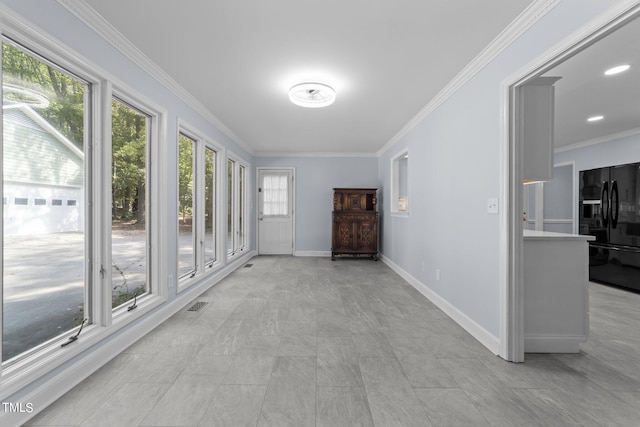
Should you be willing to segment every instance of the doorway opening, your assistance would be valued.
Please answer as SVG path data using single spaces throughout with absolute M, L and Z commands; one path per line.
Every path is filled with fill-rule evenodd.
M 290 255 L 294 254 L 295 238 L 295 218 L 294 181 L 295 169 L 290 167 L 284 168 L 257 168 L 257 197 L 258 201 L 257 218 L 258 241 L 257 246 L 259 255 Z
M 610 36 L 627 32 L 632 28 L 629 24 L 640 15 L 640 0 L 630 4 L 613 7 L 560 44 L 546 55 L 538 59 L 521 70 L 503 84 L 503 97 L 504 115 L 502 161 L 503 168 L 502 195 L 506 207 L 502 219 L 502 231 L 501 258 L 503 262 L 501 269 L 501 341 L 500 356 L 509 361 L 524 362 L 524 296 L 523 263 L 523 230 L 527 221 L 523 216 L 523 208 L 525 201 L 523 182 L 525 178 L 526 161 L 530 160 L 526 153 L 522 131 L 525 126 L 520 106 L 522 90 L 524 86 L 542 78 L 560 75 L 569 71 L 561 65 L 575 63 L 574 59 L 588 57 L 580 54 L 595 46 L 602 46 L 601 41 L 608 40 Z M 583 135 L 578 135 L 576 141 L 583 143 L 596 143 L 598 138 L 587 138 Z M 576 205 L 574 188 L 572 227 L 576 233 Z M 554 153 L 559 150 L 552 145 L 550 149 L 550 164 L 553 165 Z M 609 135 L 625 131 L 619 128 L 607 131 Z M 573 181 L 576 182 L 577 167 L 572 167 Z M 567 137 L 563 134 L 555 137 L 555 141 Z M 599 137 L 601 141 L 608 134 L 604 133 Z M 586 75 L 584 66 L 579 74 Z M 620 51 L 609 47 L 609 51 Z M 580 87 L 572 87 L 575 92 Z M 555 130 L 557 134 L 558 127 L 556 123 Z M 564 115 L 562 120 L 569 120 Z

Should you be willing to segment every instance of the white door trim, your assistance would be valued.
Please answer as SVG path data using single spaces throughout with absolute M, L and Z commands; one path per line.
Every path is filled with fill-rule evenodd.
M 521 218 L 523 166 L 522 151 L 522 142 L 512 124 L 517 122 L 512 106 L 516 105 L 516 88 L 529 79 L 540 75 L 640 14 L 640 0 L 629 0 L 619 2 L 586 24 L 542 55 L 503 81 L 501 85 L 501 147 L 500 152 L 501 174 L 501 196 L 505 207 L 500 214 L 500 356 L 509 361 L 524 362 L 524 287 L 522 271 L 523 258 L 522 245 L 522 222 Z
M 295 255 L 296 251 L 296 214 L 297 216 L 296 207 L 296 171 L 295 167 L 289 166 L 283 167 L 256 167 L 255 205 L 256 207 L 255 211 L 256 251 L 260 256 L 259 249 L 259 222 L 260 210 L 258 189 L 260 186 L 260 172 L 267 170 L 290 171 L 292 178 L 291 187 L 292 201 L 292 254 Z

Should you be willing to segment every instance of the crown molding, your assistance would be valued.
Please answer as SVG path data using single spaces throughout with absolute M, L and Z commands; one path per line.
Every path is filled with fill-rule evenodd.
M 136 65 L 159 82 L 234 142 L 253 156 L 254 150 L 230 129 L 205 106 L 142 52 L 121 33 L 83 0 L 56 0 L 59 3 L 86 25 L 119 51 Z
M 558 4 L 562 0 L 535 0 L 506 28 L 487 46 L 433 98 L 397 133 L 377 152 L 378 157 L 383 154 L 403 137 L 420 123 L 493 60 Z
M 373 158 L 378 158 L 378 153 L 362 152 L 364 153 L 353 152 L 285 152 L 277 152 L 265 151 L 263 152 L 255 152 L 253 156 L 258 157 L 316 157 L 330 157 L 335 158 L 340 157 Z
M 555 153 L 559 153 L 576 149 L 583 148 L 590 146 L 613 141 L 629 137 L 636 136 L 640 134 L 640 126 L 629 130 L 623 131 L 605 136 L 575 143 L 556 148 L 554 151 Z

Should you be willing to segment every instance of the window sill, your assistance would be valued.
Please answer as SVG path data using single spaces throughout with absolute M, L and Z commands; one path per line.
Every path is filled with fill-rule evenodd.
M 118 310 L 118 314 L 114 313 L 114 318 L 111 326 L 90 325 L 85 327 L 77 341 L 65 347 L 60 346 L 67 341 L 69 336 L 74 335 L 77 330 L 62 336 L 41 349 L 3 368 L 2 378 L 0 382 L 2 390 L 0 399 L 5 399 L 39 378 L 61 366 L 118 331 L 164 303 L 166 298 L 155 295 L 151 295 L 139 301 L 138 308 L 131 312 Z M 131 315 L 126 316 L 127 312 Z
M 411 215 L 410 214 L 409 212 L 393 212 L 393 210 L 390 214 L 390 216 L 394 217 L 407 218 Z
M 192 276 L 186 275 L 179 279 L 177 290 L 178 295 L 179 294 L 189 289 L 205 280 L 214 274 L 224 266 L 222 262 L 218 260 L 214 262 L 206 265 L 203 270 L 199 271 Z

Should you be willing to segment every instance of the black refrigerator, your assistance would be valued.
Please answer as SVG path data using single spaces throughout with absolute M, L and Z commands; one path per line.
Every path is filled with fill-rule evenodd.
M 640 291 L 640 162 L 603 168 L 580 171 L 580 186 L 579 209 L 580 216 L 579 229 L 580 234 L 595 235 L 595 241 L 589 242 L 589 276 L 590 280 Z

